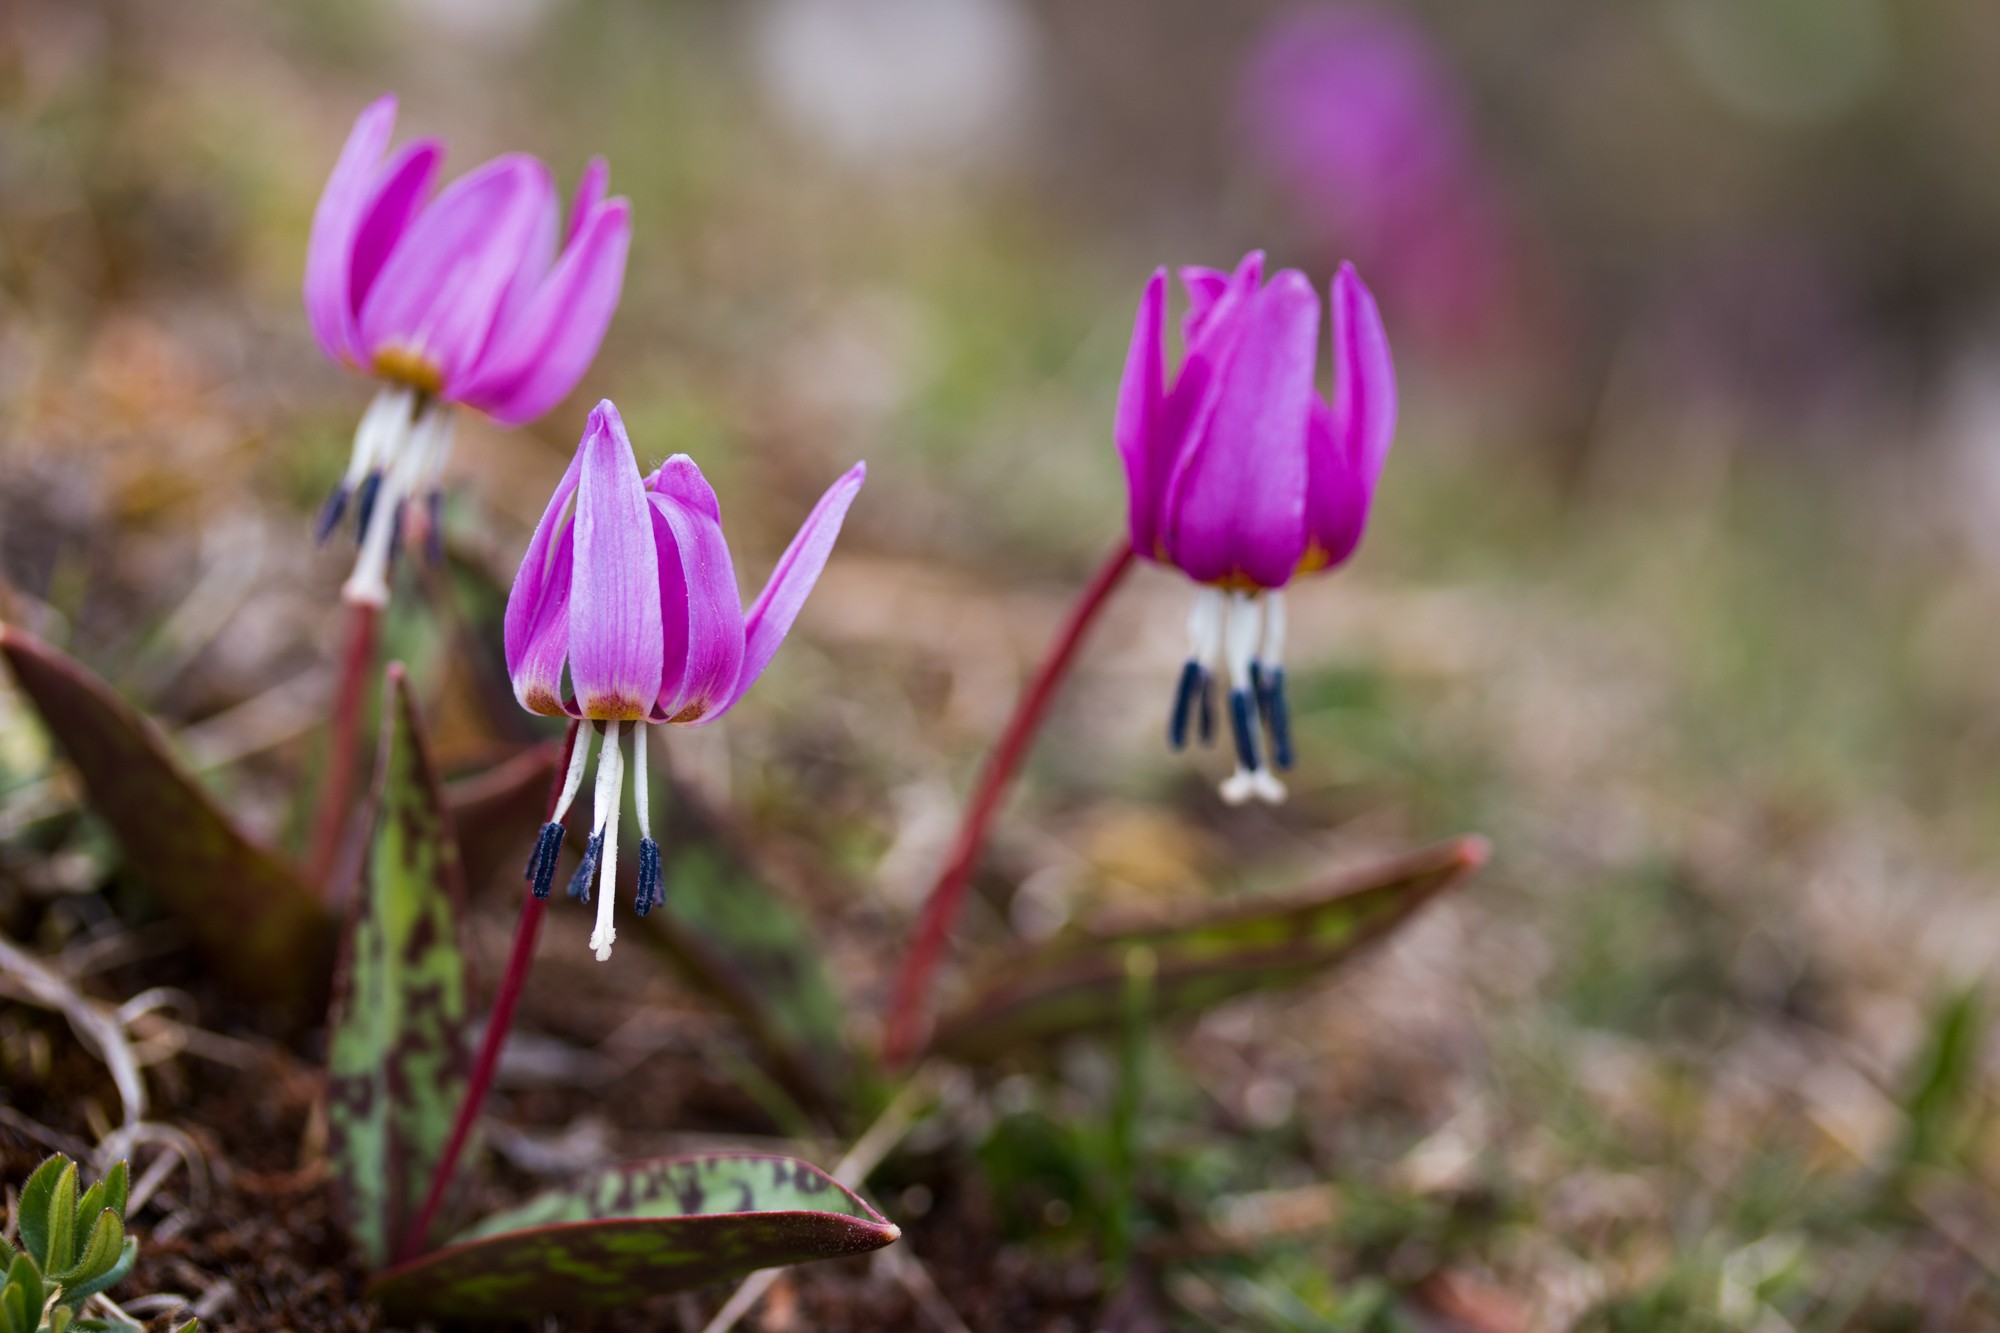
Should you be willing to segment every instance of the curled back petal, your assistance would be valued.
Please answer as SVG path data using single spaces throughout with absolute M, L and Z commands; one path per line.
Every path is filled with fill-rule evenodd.
M 1286 269 L 1258 294 L 1248 312 L 1237 348 L 1222 371 L 1213 409 L 1187 448 L 1168 495 L 1166 541 L 1174 563 L 1195 580 L 1278 588 L 1289 580 L 1305 549 L 1306 436 L 1311 408 L 1317 400 L 1314 379 L 1320 310 L 1317 294 L 1302 274 Z
M 1333 419 L 1346 441 L 1347 454 L 1371 489 L 1380 474 L 1394 435 L 1398 411 L 1396 379 L 1389 345 L 1377 304 L 1350 264 L 1343 264 L 1331 287 L 1335 368 Z
M 477 372 L 460 392 L 463 400 L 509 425 L 538 418 L 570 392 L 594 359 L 620 298 L 630 236 L 629 205 L 621 198 L 599 206 L 563 253 L 518 321 L 498 334 Z
M 788 633 L 828 559 L 848 511 L 866 479 L 866 464 L 857 462 L 823 494 L 779 560 L 770 578 L 745 617 L 745 649 L 740 673 L 731 694 L 716 715 L 727 711 L 757 680 Z
M 575 571 L 571 582 L 569 667 L 580 715 L 599 720 L 628 720 L 646 717 L 659 693 L 661 676 L 662 610 L 658 595 L 657 552 L 647 497 L 625 429 L 614 406 L 607 399 L 592 411 L 582 442 L 574 524 Z
M 1164 390 L 1163 347 L 1166 275 L 1161 268 L 1148 280 L 1139 305 L 1120 386 L 1113 432 L 1127 478 L 1130 540 L 1135 551 L 1151 559 L 1156 555 L 1159 515 L 1171 459 L 1163 431 Z
M 572 203 L 567 232 L 564 239 L 565 247 L 574 244 L 585 223 L 604 201 L 608 187 L 608 164 L 600 155 L 591 159 L 581 176 Z
M 376 186 L 381 161 L 393 131 L 397 107 L 396 97 L 388 94 L 372 103 L 357 117 L 315 210 L 308 246 L 303 296 L 309 322 L 323 350 L 333 359 L 353 363 L 359 358 L 351 298 L 351 270 L 355 241 Z
M 737 584 L 714 493 L 694 462 L 684 454 L 671 457 L 648 482 L 659 550 L 659 593 L 663 609 L 661 646 L 664 663 L 653 718 L 686 724 L 714 718 L 732 701 L 745 656 L 745 623 Z
M 536 528 L 508 596 L 503 625 L 503 644 L 506 664 L 518 700 L 530 711 L 547 714 L 561 712 L 560 678 L 568 640 L 568 608 L 574 540 L 572 503 L 578 489 L 582 450 L 573 457 Z M 530 651 L 552 622 L 560 620 L 561 632 L 555 636 L 553 661 L 544 642 L 538 657 Z

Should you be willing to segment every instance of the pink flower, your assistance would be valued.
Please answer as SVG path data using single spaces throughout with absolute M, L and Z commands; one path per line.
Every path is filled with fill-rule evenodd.
M 1119 396 L 1115 435 L 1128 478 L 1130 542 L 1141 557 L 1179 569 L 1201 586 L 1190 621 L 1192 645 L 1172 714 L 1169 739 L 1180 749 L 1197 703 L 1204 739 L 1212 732 L 1210 690 L 1218 660 L 1226 657 L 1231 676 L 1230 708 L 1238 768 L 1223 788 L 1224 798 L 1281 800 L 1284 788 L 1261 761 L 1257 720 L 1263 716 L 1277 768 L 1290 767 L 1291 748 L 1281 660 L 1285 627 L 1282 589 L 1296 576 L 1330 569 L 1350 557 L 1361 537 L 1394 430 L 1397 406 L 1394 367 L 1375 301 L 1349 265 L 1332 282 L 1334 397 L 1329 404 L 1314 387 L 1322 315 L 1318 295 L 1302 273 L 1285 269 L 1263 283 L 1263 255 L 1252 252 L 1232 274 L 1198 267 L 1181 271 L 1190 304 L 1183 323 L 1186 354 L 1171 381 L 1164 372 L 1165 269 L 1155 272 L 1142 297 Z
M 592 412 L 579 449 L 540 521 L 510 592 L 505 619 L 505 654 L 517 698 L 530 712 L 595 721 L 606 738 L 600 752 L 592 839 L 569 893 L 586 901 L 601 861 L 604 885 L 592 948 L 606 958 L 613 938 L 608 886 L 614 883 L 618 810 L 623 795 L 621 735 L 632 731 L 636 802 L 642 836 L 638 910 L 643 916 L 659 898 L 659 857 L 647 825 L 645 724 L 704 725 L 722 717 L 740 700 L 774 656 L 824 567 L 847 511 L 866 477 L 859 462 L 827 490 L 790 544 L 762 592 L 746 611 L 742 606 L 715 494 L 691 458 L 677 454 L 643 480 L 617 408 L 605 400 Z M 549 893 L 562 838 L 560 821 L 581 785 L 588 735 L 579 736 L 555 820 L 544 827 L 528 871 L 538 897 Z M 565 671 L 574 693 L 563 694 Z
M 435 505 L 436 481 L 450 443 L 453 404 L 465 404 L 510 425 L 532 420 L 569 393 L 593 360 L 619 299 L 629 240 L 629 204 L 604 197 L 608 171 L 600 159 L 585 169 L 565 231 L 549 171 L 533 157 L 511 153 L 482 165 L 430 197 L 444 150 L 438 140 L 419 140 L 385 157 L 396 114 L 395 98 L 385 95 L 359 115 L 315 212 L 304 280 L 304 304 L 315 335 L 328 356 L 385 384 L 361 423 L 348 471 L 321 515 L 322 537 L 338 523 L 351 495 L 360 494 L 363 555 L 345 593 L 352 600 L 380 605 L 387 600 L 386 570 L 403 504 L 424 491 Z

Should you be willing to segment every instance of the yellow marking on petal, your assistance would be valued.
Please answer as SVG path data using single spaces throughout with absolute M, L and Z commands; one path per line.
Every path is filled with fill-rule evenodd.
M 581 700 L 581 711 L 586 719 L 606 722 L 643 720 L 647 714 L 647 708 L 636 697 L 617 695 L 598 695 Z
M 668 724 L 685 725 L 698 720 L 706 714 L 709 708 L 709 703 L 705 700 L 700 700 L 689 705 L 678 713 L 667 719 Z
M 1318 572 L 1329 567 L 1332 562 L 1331 552 L 1315 539 L 1311 539 L 1294 572 L 1294 577 Z
M 373 358 L 373 369 L 382 377 L 412 386 L 424 394 L 435 395 L 442 390 L 443 369 L 416 349 L 392 344 L 377 349 Z
M 565 715 L 560 700 L 555 693 L 545 688 L 529 688 L 524 701 L 524 707 L 539 715 L 556 717 Z

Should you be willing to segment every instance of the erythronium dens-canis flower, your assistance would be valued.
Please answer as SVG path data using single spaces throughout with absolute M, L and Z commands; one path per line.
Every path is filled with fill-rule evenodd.
M 526 873 L 538 898 L 550 893 L 562 842 L 562 819 L 582 787 L 592 730 L 603 736 L 598 753 L 591 837 L 569 887 L 570 896 L 588 902 L 594 882 L 601 881 L 592 950 L 607 959 L 615 936 L 612 908 L 625 763 L 621 741 L 630 736 L 640 858 L 636 909 L 642 916 L 661 900 L 661 856 L 649 830 L 646 726 L 706 726 L 725 715 L 759 677 L 787 633 L 826 563 L 848 508 L 866 477 L 859 462 L 822 495 L 747 612 L 742 606 L 715 493 L 689 456 L 676 455 L 643 479 L 622 419 L 606 400 L 592 412 L 579 448 L 534 533 L 510 594 L 505 615 L 505 657 L 517 698 L 528 711 L 593 723 L 577 736 L 556 809 L 540 834 Z

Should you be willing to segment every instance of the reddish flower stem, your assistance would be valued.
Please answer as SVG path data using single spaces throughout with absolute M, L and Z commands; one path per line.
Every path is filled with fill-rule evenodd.
M 319 797 L 308 864 L 308 881 L 327 893 L 341 839 L 349 820 L 363 699 L 372 671 L 380 618 L 379 607 L 350 602 L 346 637 L 332 712 L 324 781 Z
M 1087 585 L 987 759 L 947 859 L 927 897 L 892 993 L 883 1056 L 892 1069 L 909 1059 L 922 1030 L 921 1011 L 951 927 L 955 921 L 980 850 L 1000 804 L 1088 630 L 1135 558 L 1130 542 L 1121 540 Z
M 531 964 L 547 900 L 535 897 L 530 887 L 525 893 L 506 967 L 501 979 L 461 1105 L 429 1185 L 425 1200 L 400 1246 L 399 1261 L 407 1262 L 423 1254 L 443 1201 L 492 1082 Z M 552 820 L 579 735 L 579 723 L 572 720 L 555 767 L 545 820 Z

